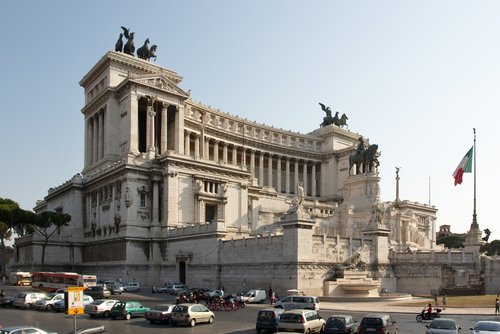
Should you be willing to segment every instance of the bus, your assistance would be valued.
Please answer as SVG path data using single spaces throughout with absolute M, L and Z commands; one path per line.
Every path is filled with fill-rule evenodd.
M 24 272 L 18 271 L 16 272 L 12 272 L 10 273 L 9 282 L 13 285 L 24 286 L 28 286 L 32 285 L 32 274 L 29 272 Z
M 97 282 L 97 278 L 96 275 L 82 275 L 77 273 L 65 272 L 33 272 L 33 276 L 31 284 L 33 288 L 47 291 L 52 292 L 72 286 L 80 286 L 86 289 L 93 286 L 96 286 Z

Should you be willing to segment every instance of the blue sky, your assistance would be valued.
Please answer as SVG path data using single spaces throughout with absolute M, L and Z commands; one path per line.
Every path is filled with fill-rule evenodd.
M 492 229 L 494 238 L 500 239 L 500 230 L 496 213 L 498 181 L 495 176 L 499 165 L 497 142 L 500 94 L 500 1 L 375 1 L 200 1 L 19 1 L 0 3 L 0 25 L 2 48 L 0 53 L 1 149 L 0 197 L 15 199 L 24 209 L 30 209 L 47 194 L 47 190 L 68 180 L 83 168 L 83 91 L 77 82 L 107 51 L 112 49 L 123 24 L 135 32 L 137 48 L 147 38 L 159 47 L 157 63 L 185 77 L 180 87 L 191 92 L 192 99 L 241 117 L 285 129 L 305 133 L 317 128 L 324 115 L 317 102 L 322 102 L 349 117 L 349 129 L 367 137 L 381 148 L 382 200 L 395 199 L 395 166 L 401 167 L 400 198 L 435 205 L 439 208 L 437 225 L 450 224 L 453 232 L 466 232 L 470 226 L 473 206 L 473 174 L 465 175 L 463 184 L 455 187 L 451 174 L 473 143 L 473 127 L 477 128 L 477 206 L 479 227 Z

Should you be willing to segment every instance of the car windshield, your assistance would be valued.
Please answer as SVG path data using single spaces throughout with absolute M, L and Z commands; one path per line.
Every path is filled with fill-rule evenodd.
M 152 310 L 164 311 L 168 311 L 169 309 L 169 305 L 157 305 L 153 307 Z
M 271 319 L 275 318 L 275 313 L 272 311 L 259 311 L 258 316 L 258 318 L 264 318 Z
M 500 331 L 500 322 L 478 322 L 474 328 L 474 330 L 491 331 Z
M 435 320 L 431 323 L 430 328 L 439 329 L 455 329 L 456 327 L 454 322 L 453 321 L 443 320 Z
M 281 322 L 288 323 L 297 323 L 302 322 L 302 315 L 298 314 L 289 313 L 285 313 L 281 315 L 280 320 Z
M 188 307 L 186 306 L 179 305 L 175 307 L 173 311 L 175 312 L 179 312 L 186 313 L 188 311 Z
M 366 326 L 381 326 L 382 324 L 382 319 L 378 318 L 364 318 L 361 323 L 361 325 Z
M 343 327 L 345 324 L 345 319 L 336 317 L 334 318 L 328 318 L 326 324 L 330 326 L 334 326 Z

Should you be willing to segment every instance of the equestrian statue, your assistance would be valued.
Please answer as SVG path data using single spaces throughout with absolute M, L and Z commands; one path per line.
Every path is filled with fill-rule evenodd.
M 373 171 L 373 169 L 378 167 L 380 165 L 378 159 L 380 155 L 378 151 L 378 145 L 373 144 L 365 148 L 365 145 L 363 137 L 360 137 L 356 152 L 353 155 L 349 156 L 349 171 L 351 174 L 352 167 L 356 165 L 356 170 L 355 174 L 366 173 Z

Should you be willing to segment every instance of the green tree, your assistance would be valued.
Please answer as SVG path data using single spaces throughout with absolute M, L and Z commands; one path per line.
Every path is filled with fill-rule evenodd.
M 31 211 L 27 211 L 20 208 L 18 203 L 10 199 L 0 198 L 0 222 L 4 223 L 8 226 L 11 231 L 11 236 L 13 232 L 21 237 L 25 235 L 33 232 L 33 229 L 31 227 L 35 223 L 36 215 Z
M 33 225 L 34 230 L 44 237 L 44 242 L 42 246 L 42 254 L 41 263 L 43 266 L 45 259 L 45 251 L 50 238 L 52 237 L 54 233 L 64 226 L 68 226 L 71 219 L 71 215 L 66 214 L 47 211 L 39 214 Z
M 493 240 L 493 241 L 487 244 L 487 248 L 485 249 L 486 255 L 491 256 L 496 255 L 500 255 L 500 240 Z
M 456 235 L 452 235 L 445 237 L 441 238 L 436 241 L 437 244 L 443 244 L 445 247 L 450 248 L 460 248 L 464 247 L 465 237 L 455 236 Z

